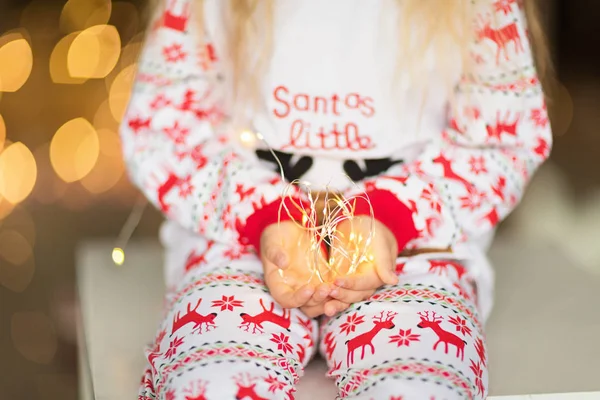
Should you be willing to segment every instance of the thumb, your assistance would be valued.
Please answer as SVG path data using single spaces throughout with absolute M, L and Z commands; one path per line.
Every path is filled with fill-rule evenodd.
M 376 271 L 380 278 L 385 284 L 390 285 L 395 285 L 400 281 L 395 273 L 395 266 L 391 258 L 382 258 L 377 261 L 376 267 Z
M 273 245 L 265 249 L 265 258 L 270 262 L 280 269 L 284 269 L 288 267 L 289 263 L 289 259 L 286 253 L 282 247 Z

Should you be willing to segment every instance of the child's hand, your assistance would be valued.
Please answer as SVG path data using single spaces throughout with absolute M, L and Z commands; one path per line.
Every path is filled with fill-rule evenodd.
M 351 275 L 338 277 L 335 281 L 336 288 L 329 294 L 332 298 L 345 303 L 355 303 L 369 298 L 377 289 L 385 284 L 394 285 L 398 283 L 398 278 L 395 273 L 395 265 L 398 249 L 396 239 L 390 230 L 377 220 L 373 221 L 374 233 L 368 252 L 370 260 L 359 265 L 355 273 Z M 360 235 L 365 239 L 370 235 L 371 219 L 367 217 L 358 217 L 352 221 L 355 236 Z M 343 221 L 337 228 L 344 240 L 350 239 L 351 221 Z M 334 311 L 335 303 L 330 306 L 325 305 L 325 314 L 330 315 Z M 332 256 L 336 259 L 341 259 L 341 255 L 333 249 Z M 346 242 L 345 250 L 349 252 L 353 249 L 352 244 Z M 347 265 L 342 265 L 342 269 L 349 266 L 350 261 L 343 261 Z M 344 241 L 339 245 L 344 246 Z
M 321 310 L 326 299 L 331 299 L 329 295 L 333 288 L 332 284 L 319 284 L 314 278 L 310 284 L 312 273 L 309 267 L 310 258 L 312 254 L 310 247 L 310 234 L 290 220 L 276 224 L 272 224 L 263 231 L 261 238 L 261 259 L 263 263 L 265 282 L 274 300 L 284 308 L 301 308 L 310 317 L 315 317 L 323 313 Z

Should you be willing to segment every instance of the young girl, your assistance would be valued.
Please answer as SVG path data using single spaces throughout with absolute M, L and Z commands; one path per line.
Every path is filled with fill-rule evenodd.
M 153 25 L 139 63 L 137 81 L 122 128 L 124 151 L 133 180 L 169 219 L 160 235 L 166 248 L 167 312 L 153 346 L 147 350 L 148 365 L 140 391 L 139 399 L 290 399 L 306 365 L 319 350 L 337 384 L 340 399 L 481 399 L 487 396 L 488 373 L 483 326 L 492 305 L 492 270 L 484 254 L 495 227 L 519 202 L 529 178 L 548 155 L 552 140 L 543 96 L 529 42 L 541 32 L 529 0 L 299 0 L 169 0 Z M 280 179 L 276 159 L 281 160 L 287 181 L 300 178 L 317 190 L 328 184 L 349 199 L 367 193 L 376 219 L 369 261 L 361 264 L 356 274 L 318 285 L 291 278 L 307 270 L 309 234 L 299 226 L 300 212 L 280 213 L 281 202 L 306 202 L 306 194 L 296 187 L 291 198 L 282 196 L 288 184 Z M 365 237 L 371 232 L 370 204 L 358 198 L 352 232 Z M 349 237 L 350 224 L 341 223 L 338 229 Z M 341 243 L 333 253 L 351 244 Z

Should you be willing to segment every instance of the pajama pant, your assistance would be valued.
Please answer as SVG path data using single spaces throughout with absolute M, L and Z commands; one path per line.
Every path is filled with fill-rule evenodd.
M 255 255 L 212 245 L 190 251 L 180 283 L 167 294 L 166 314 L 154 343 L 146 351 L 148 366 L 142 379 L 139 399 L 193 400 L 216 399 L 293 399 L 296 385 L 305 367 L 318 350 L 326 360 L 329 368 L 328 375 L 336 380 L 339 399 L 392 400 L 425 400 L 484 399 L 487 394 L 488 373 L 484 336 L 476 305 L 474 281 L 464 263 L 453 259 L 398 258 L 396 271 L 400 279 L 399 285 L 382 287 L 369 300 L 354 304 L 345 311 L 331 318 L 309 319 L 299 309 L 285 310 L 274 302 L 264 283 L 261 264 Z

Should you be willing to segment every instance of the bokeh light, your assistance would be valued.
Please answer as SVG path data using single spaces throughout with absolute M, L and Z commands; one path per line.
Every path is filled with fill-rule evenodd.
M 60 18 L 60 30 L 66 33 L 83 30 L 92 26 L 107 24 L 110 18 L 112 9 L 112 5 L 110 0 L 69 0 L 63 7 Z
M 122 177 L 125 169 L 122 157 L 120 142 L 117 133 L 113 131 L 105 129 L 98 130 L 98 136 L 100 143 L 100 152 L 96 166 L 85 178 L 81 180 L 81 184 L 91 193 L 98 194 L 108 191 L 116 185 Z
M 104 78 L 113 70 L 119 58 L 121 47 L 121 43 L 118 31 L 114 26 L 108 25 L 97 25 L 89 28 L 78 34 L 71 44 L 68 51 L 67 58 L 67 68 L 70 76 L 76 78 Z
M 15 205 L 5 199 L 0 195 L 0 221 L 1 221 L 9 215 L 13 210 L 15 206 Z
M 134 80 L 136 71 L 136 64 L 132 64 L 125 68 L 117 75 L 112 83 L 109 93 L 109 106 L 114 119 L 119 122 L 121 121 L 126 110 Z
M 118 129 L 118 123 L 113 116 L 109 105 L 108 98 L 101 103 L 96 112 L 93 118 L 93 126 L 98 130 L 103 129 L 107 129 L 114 130 Z
M 33 56 L 31 47 L 28 41 L 19 33 L 12 33 L 1 39 L 0 42 L 4 43 L 0 48 L 0 91 L 7 92 L 15 92 L 23 86 L 29 77 L 33 66 Z
M 6 126 L 3 118 L 1 114 L 0 117 L 0 152 L 2 151 L 6 137 Z
M 53 82 L 60 84 L 80 84 L 85 82 L 88 78 L 75 78 L 70 75 L 67 63 L 69 50 L 73 41 L 77 38 L 79 33 L 72 33 L 62 38 L 55 46 L 51 54 L 49 66 L 50 68 L 50 75 Z
M 18 312 L 12 315 L 11 324 L 11 335 L 14 346 L 22 356 L 31 361 L 42 364 L 46 364 L 51 362 L 57 350 L 57 337 L 55 328 L 50 318 L 41 312 Z
M 66 182 L 73 182 L 81 179 L 89 173 L 97 162 L 99 151 L 99 143 L 97 134 L 93 126 L 85 118 L 76 118 L 66 123 L 60 127 L 54 136 L 50 145 L 50 161 L 54 170 L 59 177 Z
M 121 56 L 118 63 L 117 67 L 113 71 L 113 72 L 106 77 L 105 82 L 107 91 L 110 91 L 113 83 L 118 74 L 124 69 L 128 67 L 137 62 L 144 43 L 144 38 L 143 31 L 132 38 L 123 48 L 121 52 Z
M 26 239 L 31 248 L 35 245 L 36 239 L 36 230 L 34 222 L 31 216 L 22 203 L 13 208 L 13 210 L 10 215 L 1 222 L 1 228 L 4 229 L 16 231 Z
M 35 183 L 37 174 L 37 168 L 35 160 L 32 154 L 26 146 L 19 141 L 8 146 L 0 155 L 0 195 L 13 204 L 16 204 L 24 200 L 31 192 Z
M 18 265 L 24 264 L 32 255 L 32 250 L 31 246 L 25 237 L 17 231 L 10 229 L 3 229 L 0 233 L 0 258 L 13 264 Z

